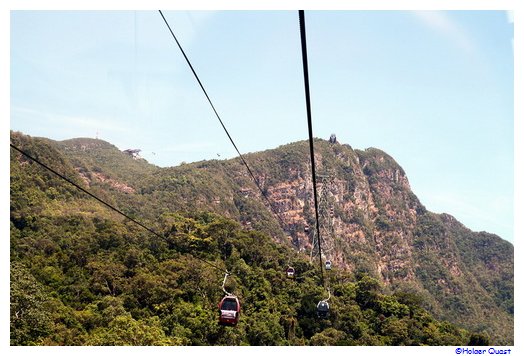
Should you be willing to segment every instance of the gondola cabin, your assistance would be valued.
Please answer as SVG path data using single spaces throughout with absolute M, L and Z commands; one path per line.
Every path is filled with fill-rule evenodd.
M 292 267 L 288 267 L 288 269 L 286 271 L 287 278 L 294 278 L 295 272 L 294 268 Z
M 317 305 L 317 316 L 320 318 L 327 318 L 329 315 L 329 304 L 326 302 L 328 301 L 320 301 Z
M 330 270 L 332 269 L 332 265 L 331 261 L 327 261 L 326 260 L 325 265 L 326 270 Z
M 224 297 L 218 305 L 219 309 L 219 325 L 225 325 L 234 326 L 238 323 L 240 314 L 240 302 L 236 296 L 229 295 Z

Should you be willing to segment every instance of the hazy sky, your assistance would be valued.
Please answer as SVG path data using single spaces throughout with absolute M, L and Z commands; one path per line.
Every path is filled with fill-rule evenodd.
M 430 211 L 450 213 L 472 230 L 493 232 L 513 242 L 513 17 L 505 11 L 412 12 L 402 11 L 306 11 L 306 22 L 314 136 L 326 139 L 335 132 L 339 141 L 358 149 L 377 147 L 391 155 L 406 171 L 414 192 Z M 207 159 L 235 157 L 235 153 L 157 11 L 82 12 L 12 11 L 11 16 L 11 111 L 10 128 L 34 136 L 43 136 L 58 140 L 76 137 L 98 137 L 114 144 L 121 149 L 138 148 L 149 162 L 162 166 Z M 307 130 L 297 11 L 231 11 L 211 12 L 165 11 L 165 15 L 193 64 L 216 107 L 242 153 L 264 150 L 307 138 Z

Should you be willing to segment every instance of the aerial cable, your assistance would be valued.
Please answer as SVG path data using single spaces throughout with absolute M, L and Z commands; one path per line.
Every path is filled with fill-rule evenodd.
M 316 182 L 313 136 L 311 112 L 311 104 L 310 97 L 309 80 L 307 56 L 307 50 L 305 26 L 304 10 L 299 10 L 299 22 L 301 39 L 302 59 L 304 78 L 305 92 L 306 106 L 308 126 L 309 144 L 311 161 L 312 177 L 314 198 L 315 214 L 317 235 L 318 239 L 319 257 L 322 284 L 324 285 L 324 280 L 322 260 L 321 238 L 320 231 L 319 221 L 318 204 Z
M 85 193 L 119 214 L 130 220 L 132 222 L 138 225 L 152 234 L 166 241 L 167 241 L 166 237 L 165 237 L 138 221 L 128 215 L 112 205 L 106 202 L 87 190 L 63 175 L 59 173 L 42 162 L 16 146 L 10 143 L 10 147 L 12 148 L 41 166 L 72 185 L 81 191 Z M 193 255 L 191 256 L 200 261 L 220 271 L 227 273 L 228 275 L 232 275 L 231 273 L 203 259 Z
M 79 185 L 51 168 L 37 159 L 33 157 L 19 148 L 12 144 L 10 144 L 11 147 L 22 154 L 43 167 L 74 186 L 78 189 L 105 205 L 111 209 L 125 217 L 146 230 L 151 233 L 158 237 L 165 238 L 153 230 L 116 208 L 110 204 L 99 198 L 92 193 L 83 188 Z
M 239 156 L 242 162 L 246 167 L 249 174 L 262 195 L 268 203 L 270 208 L 274 214 L 280 221 L 283 228 L 286 224 L 274 208 L 273 205 L 264 191 L 260 186 L 252 171 L 243 156 L 240 152 L 235 143 L 233 139 L 219 115 L 208 94 L 198 76 L 190 61 L 178 40 L 170 26 L 167 20 L 164 16 L 161 10 L 158 10 L 161 16 L 180 50 L 192 72 L 199 85 L 208 101 L 219 122 Z

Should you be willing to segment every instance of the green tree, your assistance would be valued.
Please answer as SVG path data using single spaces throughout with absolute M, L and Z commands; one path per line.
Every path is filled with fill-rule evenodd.
M 101 327 L 94 329 L 86 343 L 86 345 L 121 346 L 162 346 L 175 345 L 179 344 L 179 340 L 166 337 L 159 320 L 157 316 L 146 320 L 135 320 L 129 315 L 119 315 L 110 322 L 107 327 Z
M 333 328 L 327 328 L 321 332 L 316 334 L 312 337 L 310 341 L 310 345 L 315 346 L 330 346 L 341 345 L 347 336 L 344 332 Z
M 10 299 L 11 303 L 10 324 L 10 331 L 11 345 L 35 345 L 43 338 L 51 333 L 53 325 L 51 315 L 47 307 L 50 301 L 44 289 L 32 275 L 28 271 L 24 266 L 17 262 L 11 262 L 11 276 Z
M 489 335 L 478 333 L 473 333 L 470 337 L 469 339 L 468 346 L 485 346 L 490 345 Z

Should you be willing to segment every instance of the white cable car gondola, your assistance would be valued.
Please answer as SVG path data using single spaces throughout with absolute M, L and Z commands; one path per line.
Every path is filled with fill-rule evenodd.
M 332 269 L 332 265 L 331 260 L 330 262 L 329 260 L 325 262 L 325 268 L 326 270 L 330 270 Z
M 320 318 L 324 319 L 329 317 L 329 306 L 328 301 L 330 298 L 330 290 L 329 288 L 327 289 L 328 293 L 328 298 L 324 300 L 318 302 L 317 307 L 317 316 Z
M 294 278 L 295 271 L 293 267 L 292 268 L 291 266 L 287 268 L 286 272 L 287 278 L 292 278 L 290 279 Z
M 323 300 L 323 301 L 318 302 L 317 307 L 317 316 L 320 318 L 324 319 L 328 317 L 329 315 L 329 306 L 328 302 Z

